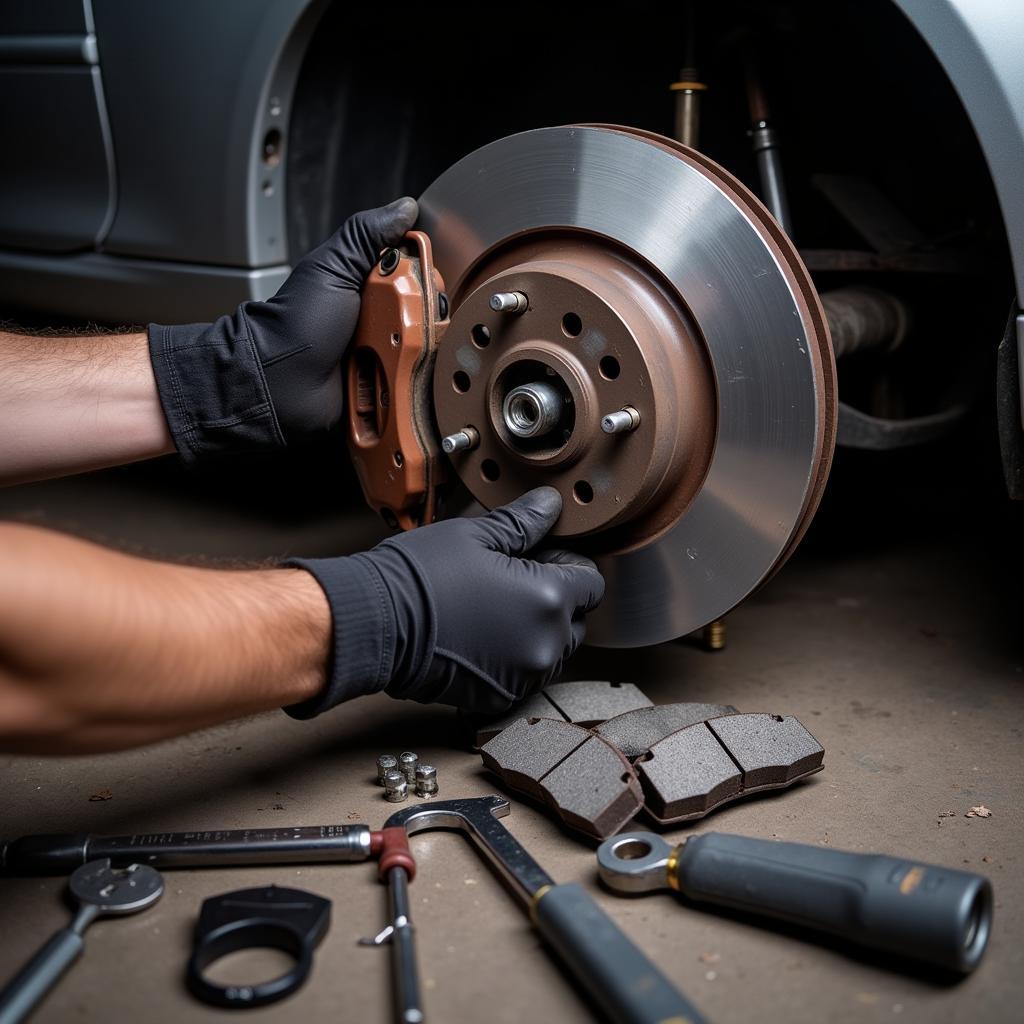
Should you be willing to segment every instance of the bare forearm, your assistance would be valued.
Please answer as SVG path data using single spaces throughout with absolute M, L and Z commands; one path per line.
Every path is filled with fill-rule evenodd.
M 306 700 L 323 685 L 330 642 L 330 611 L 318 583 L 303 570 L 225 571 L 157 563 L 124 555 L 34 527 L 4 525 L 0 529 L 0 745 L 9 750 L 76 752 L 132 746 L 233 718 Z
M 89 470 L 154 457 L 174 450 L 160 403 L 149 355 L 147 336 L 143 333 L 76 337 L 50 337 L 0 332 L 0 481 L 1 485 Z

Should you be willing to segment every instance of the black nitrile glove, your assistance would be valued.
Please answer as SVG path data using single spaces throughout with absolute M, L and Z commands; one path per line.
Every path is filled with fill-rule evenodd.
M 500 712 L 554 678 L 585 637 L 584 615 L 601 601 L 605 581 L 591 560 L 563 550 L 525 557 L 554 525 L 561 511 L 561 497 L 556 489 L 544 487 L 530 491 L 513 503 L 478 517 L 448 520 L 389 538 L 368 553 L 335 559 L 297 560 L 288 563 L 313 573 L 328 596 L 334 623 L 334 644 L 327 685 L 315 699 L 286 709 L 295 717 L 309 718 L 349 698 L 385 689 L 393 696 L 446 704 L 481 712 Z
M 330 239 L 304 257 L 271 300 L 243 302 L 232 316 L 224 316 L 212 324 L 166 326 L 151 324 L 148 328 L 151 358 L 162 405 L 176 447 L 186 462 L 211 454 L 271 449 L 310 439 L 327 431 L 340 419 L 343 401 L 340 362 L 356 326 L 360 305 L 360 289 L 383 248 L 397 243 L 415 222 L 418 212 L 415 199 L 402 198 L 385 207 L 352 215 Z

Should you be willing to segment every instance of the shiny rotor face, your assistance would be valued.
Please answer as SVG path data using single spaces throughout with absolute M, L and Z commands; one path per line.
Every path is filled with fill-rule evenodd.
M 452 455 L 452 467 L 480 503 L 491 508 L 533 485 L 550 484 L 562 490 L 565 511 L 555 532 L 594 556 L 607 580 L 606 599 L 588 619 L 588 643 L 621 648 L 653 644 L 689 633 L 733 608 L 788 557 L 816 509 L 831 457 L 835 426 L 834 365 L 824 320 L 812 283 L 795 250 L 764 208 L 736 181 L 707 159 L 669 140 L 628 128 L 572 126 L 531 131 L 494 142 L 464 158 L 439 177 L 420 198 L 421 218 L 451 299 L 453 315 L 438 352 L 434 382 L 435 412 L 443 435 L 472 425 L 482 438 L 476 449 Z

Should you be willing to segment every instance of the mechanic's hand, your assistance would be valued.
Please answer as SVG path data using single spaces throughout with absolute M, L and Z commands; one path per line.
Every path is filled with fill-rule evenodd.
M 343 398 L 340 362 L 357 324 L 362 284 L 384 247 L 397 243 L 412 226 L 418 214 L 416 200 L 406 197 L 381 208 L 353 215 L 330 239 L 304 257 L 271 300 L 243 302 L 232 316 L 224 316 L 214 323 L 149 327 L 151 357 L 163 408 L 178 451 L 189 461 L 208 454 L 269 449 L 306 440 L 326 432 L 341 417 Z
M 471 710 L 497 712 L 551 681 L 585 637 L 584 615 L 601 601 L 605 581 L 591 560 L 563 550 L 526 557 L 558 520 L 562 500 L 557 490 L 541 486 L 508 505 L 476 518 L 452 519 L 389 538 L 368 553 L 346 558 L 291 562 L 312 572 L 323 586 L 333 610 L 335 646 L 331 676 L 323 693 L 311 702 L 287 710 L 297 717 L 310 717 L 352 696 L 385 688 L 395 697 L 450 704 Z

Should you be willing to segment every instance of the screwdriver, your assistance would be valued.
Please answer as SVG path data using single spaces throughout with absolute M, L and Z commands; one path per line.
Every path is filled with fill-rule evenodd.
M 979 964 L 991 932 L 993 896 L 990 881 L 981 875 L 878 854 L 866 854 L 717 833 L 696 834 L 675 847 L 653 833 L 635 832 L 611 837 L 597 851 L 599 875 L 611 889 L 629 894 L 671 887 L 689 900 L 775 918 L 840 937 L 858 944 L 922 961 L 953 972 L 968 973 Z
M 340 862 L 364 861 L 379 854 L 383 835 L 364 824 L 352 824 L 132 834 L 106 837 L 83 834 L 42 834 L 26 836 L 0 844 L 0 875 L 64 875 L 91 860 L 109 858 L 114 865 L 140 863 L 163 868 L 252 864 Z

